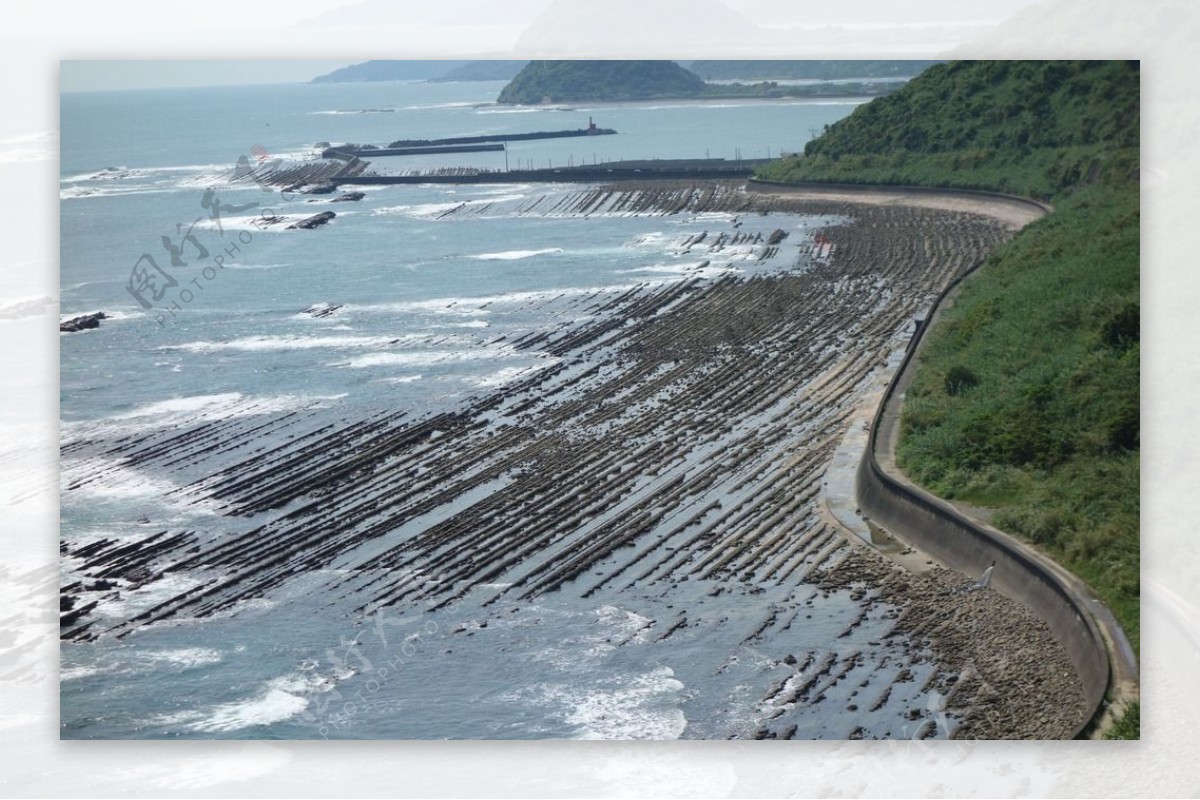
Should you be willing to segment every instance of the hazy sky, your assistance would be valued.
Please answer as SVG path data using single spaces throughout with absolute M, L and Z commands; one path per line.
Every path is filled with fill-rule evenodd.
M 305 82 L 316 76 L 353 62 L 345 60 L 213 60 L 145 61 L 135 60 L 113 61 L 61 61 L 60 88 L 64 92 L 220 85 Z

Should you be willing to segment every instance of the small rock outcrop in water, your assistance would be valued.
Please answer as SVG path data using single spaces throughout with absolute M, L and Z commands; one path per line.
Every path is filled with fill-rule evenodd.
M 321 318 L 328 317 L 341 308 L 345 304 L 336 304 L 332 305 L 315 305 L 301 312 L 315 318 Z
M 300 221 L 288 226 L 286 230 L 307 229 L 313 229 L 321 226 L 327 223 L 337 215 L 333 212 L 325 211 Z
M 360 201 L 365 197 L 365 193 L 360 191 L 356 191 L 343 194 L 333 199 L 331 202 L 347 202 Z
M 79 316 L 60 323 L 60 332 L 76 332 L 84 330 L 98 328 L 101 320 L 107 318 L 104 312 L 95 312 L 97 313 Z

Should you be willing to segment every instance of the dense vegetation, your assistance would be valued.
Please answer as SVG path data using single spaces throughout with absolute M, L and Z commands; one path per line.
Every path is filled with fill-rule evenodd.
M 502 90 L 497 102 L 512 104 L 535 104 L 545 102 L 628 100 L 695 96 L 703 92 L 705 85 L 702 79 L 672 61 L 652 60 L 628 61 L 607 60 L 591 61 L 547 61 L 532 61 Z
M 1139 193 L 1120 174 L 1062 199 L 1054 213 L 1033 224 L 1001 250 L 967 284 L 928 339 L 921 355 L 921 367 L 906 395 L 898 460 L 911 477 L 943 496 L 996 510 L 994 524 L 1039 544 L 1102 594 L 1134 642 L 1138 636 L 1139 382 Z
M 1086 581 L 1111 607 L 1136 649 L 1139 643 L 1139 378 L 1140 356 L 1138 137 L 1139 125 L 1139 71 L 1136 62 L 964 62 L 935 66 L 892 95 L 868 103 L 808 144 L 804 156 L 777 162 L 761 172 L 766 177 L 790 181 L 825 180 L 998 189 L 1053 200 L 1055 211 L 1024 229 L 969 279 L 926 339 L 917 374 L 905 397 L 898 461 L 912 478 L 942 496 L 984 509 L 998 527 L 1026 538 Z M 1110 735 L 1136 738 L 1140 710 L 1135 703 Z
M 785 60 L 700 60 L 687 65 L 690 70 L 706 80 L 757 80 L 802 79 L 827 80 L 892 77 L 914 77 L 937 62 L 925 60 Z
M 807 144 L 803 155 L 779 162 L 763 172 L 763 177 L 788 181 L 857 181 L 994 189 L 1045 198 L 1085 179 L 1095 163 L 1102 168 L 1109 158 L 1135 159 L 1139 140 L 1139 69 L 1136 61 L 1000 62 L 956 62 L 936 65 L 886 98 L 866 104 Z

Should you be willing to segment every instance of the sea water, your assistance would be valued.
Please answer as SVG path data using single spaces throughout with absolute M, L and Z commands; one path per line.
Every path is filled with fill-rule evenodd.
M 508 151 L 376 161 L 386 171 L 453 166 L 548 166 L 650 158 L 758 158 L 793 149 L 855 108 L 859 100 L 674 102 L 510 108 L 495 105 L 500 83 L 387 83 L 266 86 L 65 94 L 61 106 L 61 308 L 63 319 L 98 310 L 107 314 L 99 329 L 61 336 L 61 418 L 64 443 L 103 436 L 109 439 L 234 417 L 328 408 L 342 419 L 383 409 L 405 409 L 414 417 L 459 408 L 471 398 L 547 366 L 547 355 L 509 346 L 511 333 L 554 328 L 573 314 L 572 297 L 756 270 L 753 263 L 706 266 L 671 246 L 710 224 L 698 215 L 541 216 L 515 213 L 530 198 L 578 187 L 535 185 L 417 185 L 365 187 L 366 199 L 350 204 L 225 182 L 239 160 L 310 159 L 318 142 L 358 143 L 586 127 L 589 119 L 619 135 L 512 143 Z M 328 576 L 299 574 L 275 592 L 212 618 L 152 626 L 135 635 L 62 646 L 62 736 L 72 738 L 150 737 L 313 738 L 654 738 L 746 736 L 772 710 L 761 708 L 762 654 L 722 635 L 658 644 L 647 634 L 648 615 L 662 610 L 650 596 L 613 604 L 555 592 L 491 616 L 464 602 L 431 614 L 363 621 L 317 594 Z M 215 507 L 181 502 L 169 477 L 114 465 L 115 477 L 63 493 L 61 536 L 70 545 L 136 535 L 139 519 L 220 536 L 228 524 Z M 853 602 L 814 591 L 807 640 L 829 645 L 859 611 Z M 126 619 L 205 580 L 184 570 L 98 611 Z M 126 287 L 143 253 L 179 280 L 165 303 L 145 309 Z M 297 220 L 326 209 L 338 213 L 333 223 L 312 232 L 257 225 L 264 212 Z M 814 715 L 797 736 L 846 736 L 846 725 L 832 713 Z M 227 210 L 218 223 L 204 194 L 213 187 Z M 762 610 L 733 603 L 721 613 L 748 620 Z M 63 584 L 76 580 L 77 561 L 65 558 Z M 172 266 L 165 240 L 180 248 L 181 266 Z M 61 461 L 65 480 L 77 466 L 68 450 Z M 483 211 L 445 216 L 465 203 Z M 794 217 L 789 229 L 812 224 Z

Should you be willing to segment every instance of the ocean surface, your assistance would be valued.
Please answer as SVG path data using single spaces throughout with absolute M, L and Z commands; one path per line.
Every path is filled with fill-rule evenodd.
M 825 125 L 851 112 L 859 100 L 606 104 L 533 109 L 496 107 L 500 83 L 294 85 L 68 94 L 61 101 L 61 311 L 64 319 L 101 309 L 108 317 L 98 329 L 61 337 L 62 584 L 93 583 L 76 551 L 96 542 L 134 543 L 165 530 L 216 543 L 248 529 L 214 503 L 180 495 L 181 477 L 203 479 L 203 467 L 142 468 L 114 458 L 98 478 L 96 448 L 83 458 L 78 443 L 119 443 L 167 433 L 232 423 L 242 432 L 293 415 L 344 422 L 402 410 L 411 421 L 463 409 L 481 396 L 557 366 L 562 356 L 513 344 L 519 337 L 572 325 L 601 300 L 691 282 L 768 275 L 779 267 L 732 248 L 724 260 L 699 259 L 678 244 L 730 219 L 728 214 L 525 213 L 533 201 L 577 193 L 576 186 L 493 185 L 364 187 L 366 199 L 346 204 L 226 182 L 239 157 L 309 159 L 317 142 L 385 143 L 397 139 L 586 127 L 589 118 L 620 135 L 513 143 L 507 156 L 514 167 L 642 158 L 761 157 L 798 149 Z M 487 605 L 489 585 L 466 586 L 456 601 L 413 615 L 400 605 L 369 613 L 327 587 L 337 564 L 295 573 L 271 589 L 204 618 L 184 616 L 61 646 L 61 733 L 64 738 L 748 738 L 777 709 L 763 702 L 779 679 L 778 661 L 744 640 L 774 599 L 751 594 L 714 595 L 697 581 L 691 602 L 717 621 L 700 635 L 659 638 L 675 599 L 635 589 L 598 596 L 551 589 L 522 602 Z M 807 611 L 797 653 L 872 647 L 891 624 L 847 594 L 809 588 L 801 599 Z M 123 578 L 80 595 L 101 631 L 214 579 L 205 570 L 180 569 L 146 582 Z M 910 735 L 896 725 L 832 702 L 794 711 L 797 738 L 843 738 L 857 726 L 872 735 Z M 144 254 L 177 283 L 147 310 L 126 289 Z M 922 680 L 933 668 L 900 654 L 892 662 L 914 674 L 880 704 L 897 719 L 904 704 L 925 708 Z M 384 170 L 461 166 L 503 168 L 503 152 L 377 161 Z M 739 222 L 748 233 L 785 229 L 801 239 L 830 220 L 772 214 Z M 297 220 L 323 210 L 337 211 L 333 223 L 311 232 L 256 225 L 262 212 Z M 210 190 L 224 208 L 219 222 L 212 214 Z M 176 266 L 164 241 L 179 249 Z

